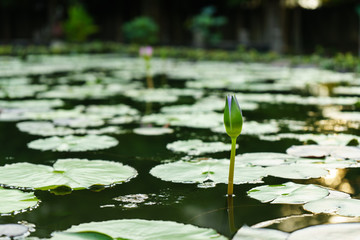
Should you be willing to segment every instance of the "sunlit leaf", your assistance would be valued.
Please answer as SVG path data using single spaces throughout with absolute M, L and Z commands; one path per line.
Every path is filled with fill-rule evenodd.
M 321 199 L 329 195 L 329 191 L 327 189 L 311 184 L 307 185 L 292 183 L 293 182 L 289 182 L 279 185 L 266 185 L 253 188 L 248 191 L 248 196 L 256 199 L 262 202 L 278 203 L 285 204 L 283 203 L 292 204 L 301 204 L 316 200 Z
M 26 210 L 26 209 L 35 207 L 38 205 L 39 201 L 35 196 L 33 192 L 23 192 L 19 190 L 13 189 L 8 189 L 0 188 L 0 196 L 1 194 L 0 203 L 0 214 L 17 212 L 21 212 L 22 210 Z M 0 229 L 2 229 L 2 225 L 0 225 Z M 0 232 L 0 237 L 1 235 L 1 230 Z
M 118 142 L 115 138 L 103 135 L 94 135 L 76 136 L 71 135 L 63 137 L 53 137 L 35 140 L 27 144 L 29 148 L 34 149 L 45 151 L 47 150 L 63 152 L 72 152 L 91 151 L 105 149 L 116 146 Z
M 94 231 L 111 236 L 113 238 L 153 240 L 167 240 L 171 239 L 184 240 L 202 240 L 217 239 L 225 240 L 227 238 L 215 232 L 214 230 L 205 228 L 200 228 L 192 225 L 166 221 L 145 220 L 139 219 L 124 219 L 120 220 L 114 220 L 99 222 L 84 223 L 70 228 L 65 232 L 75 232 Z
M 53 167 L 49 166 L 27 163 L 16 163 L 0 167 L 0 184 L 4 184 L 10 186 L 43 190 L 54 189 L 60 186 L 66 186 L 75 190 L 87 188 L 94 185 L 100 185 L 107 186 L 128 181 L 137 175 L 136 170 L 131 167 L 124 165 L 120 163 L 102 160 L 72 159 L 60 159 L 54 163 Z

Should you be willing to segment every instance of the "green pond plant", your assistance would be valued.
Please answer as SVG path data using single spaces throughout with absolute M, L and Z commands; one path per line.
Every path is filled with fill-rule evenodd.
M 150 46 L 144 46 L 146 47 L 141 47 L 139 50 L 139 55 L 145 60 L 146 78 L 147 87 L 150 89 L 154 88 L 154 85 L 150 70 L 151 70 L 151 61 L 153 53 L 153 48 Z
M 233 196 L 233 185 L 234 171 L 235 163 L 236 145 L 236 141 L 242 130 L 243 121 L 242 112 L 239 104 L 234 94 L 230 94 L 232 95 L 227 95 L 226 100 L 224 112 L 224 123 L 227 134 L 231 137 L 231 151 L 230 162 L 228 182 L 228 193 L 227 191 L 228 196 Z

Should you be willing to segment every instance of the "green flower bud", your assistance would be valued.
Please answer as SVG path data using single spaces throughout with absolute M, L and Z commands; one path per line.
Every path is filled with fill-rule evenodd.
M 232 138 L 237 138 L 240 134 L 242 130 L 243 121 L 242 112 L 238 102 L 235 96 L 236 95 L 228 95 L 226 98 L 226 102 L 224 112 L 224 123 L 226 130 L 227 134 Z

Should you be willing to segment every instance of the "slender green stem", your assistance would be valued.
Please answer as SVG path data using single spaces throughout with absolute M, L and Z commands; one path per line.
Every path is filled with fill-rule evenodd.
M 228 187 L 228 196 L 232 196 L 233 194 L 233 185 L 234 169 L 235 163 L 236 145 L 236 139 L 238 138 L 234 137 L 236 138 L 231 138 L 232 145 L 231 148 L 230 165 L 229 170 Z
M 151 66 L 150 62 L 150 58 L 145 58 L 146 70 L 146 77 L 147 87 L 150 88 L 154 88 L 154 85 L 152 77 L 150 72 Z
M 233 196 L 229 195 L 228 194 L 227 201 L 228 205 L 227 206 L 228 215 L 228 219 L 230 231 L 231 235 L 232 234 L 236 231 L 234 219 L 234 211 L 233 200 Z

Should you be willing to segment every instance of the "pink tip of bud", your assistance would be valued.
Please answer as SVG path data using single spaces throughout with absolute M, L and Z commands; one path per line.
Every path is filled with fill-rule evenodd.
M 147 46 L 145 47 L 141 47 L 139 50 L 139 55 L 143 57 L 151 57 L 153 53 L 153 48 L 151 46 Z

